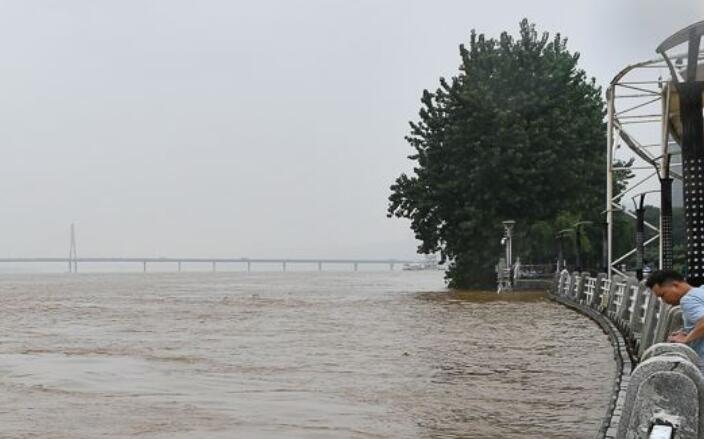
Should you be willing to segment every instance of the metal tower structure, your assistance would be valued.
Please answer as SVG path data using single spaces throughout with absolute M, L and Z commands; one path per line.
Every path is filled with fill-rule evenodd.
M 614 255 L 614 214 L 620 212 L 637 219 L 637 215 L 622 207 L 621 202 L 624 196 L 642 185 L 659 187 L 660 222 L 657 226 L 644 221 L 643 225 L 657 233 L 642 243 L 643 247 L 659 242 L 659 264 L 661 268 L 672 268 L 672 204 L 678 193 L 673 194 L 673 180 L 685 180 L 684 204 L 688 210 L 688 249 L 692 250 L 695 244 L 689 237 L 690 232 L 704 229 L 693 222 L 704 215 L 704 199 L 698 189 L 704 182 L 702 170 L 704 154 L 702 143 L 702 95 L 700 85 L 694 86 L 695 91 L 689 90 L 686 84 L 699 79 L 698 66 L 704 55 L 698 42 L 704 32 L 704 21 L 680 30 L 656 48 L 661 57 L 628 66 L 614 77 L 607 90 L 607 164 L 606 217 L 607 270 L 609 278 L 614 274 L 626 275 L 619 268 L 619 264 L 636 253 L 637 247 L 621 255 Z M 704 266 L 699 255 L 688 251 L 689 273 L 704 277 Z M 618 154 L 622 144 L 636 157 L 633 166 L 626 168 L 620 165 Z M 634 181 L 621 191 L 614 184 L 618 177 L 630 169 L 637 175 Z M 668 56 L 666 52 L 688 42 L 690 46 L 683 52 Z M 682 95 L 691 91 L 691 105 Z M 704 233 L 700 233 L 694 238 L 702 240 L 704 246 Z
M 689 283 L 698 286 L 704 284 L 704 127 L 703 104 L 704 83 L 702 76 L 700 63 L 701 55 L 700 51 L 701 39 L 704 34 L 704 21 L 692 25 L 677 32 L 663 42 L 657 49 L 664 59 L 671 74 L 670 88 L 672 92 L 670 99 L 670 105 L 666 113 L 667 125 L 672 127 L 672 135 L 682 147 L 682 173 L 684 181 L 684 199 L 687 246 L 687 276 Z M 687 48 L 685 55 L 675 55 L 675 61 L 682 67 L 678 69 L 669 56 L 668 51 L 686 44 Z M 678 113 L 676 117 L 671 118 L 669 113 Z

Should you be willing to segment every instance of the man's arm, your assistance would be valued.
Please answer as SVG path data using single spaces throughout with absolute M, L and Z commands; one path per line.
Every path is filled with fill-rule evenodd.
M 704 318 L 700 318 L 696 323 L 693 329 L 687 334 L 680 332 L 673 333 L 667 340 L 671 342 L 684 343 L 689 343 L 697 340 L 704 337 Z

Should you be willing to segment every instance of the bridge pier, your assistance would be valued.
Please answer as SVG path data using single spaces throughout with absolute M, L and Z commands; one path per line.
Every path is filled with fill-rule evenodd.
M 251 272 L 251 263 L 249 260 L 247 263 L 247 272 Z
M 321 272 L 322 272 L 322 266 L 323 266 L 322 262 L 319 261 L 317 264 L 318 264 L 318 271 Z
M 143 272 L 146 273 L 147 271 L 147 262 L 145 261 L 143 261 Z

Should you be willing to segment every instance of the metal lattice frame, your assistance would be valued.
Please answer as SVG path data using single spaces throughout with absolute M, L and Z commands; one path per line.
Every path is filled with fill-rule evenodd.
M 607 100 L 607 154 L 606 239 L 607 249 L 606 254 L 609 280 L 615 274 L 626 275 L 617 267 L 620 263 L 636 253 L 636 247 L 621 255 L 614 255 L 613 240 L 614 211 L 622 212 L 636 219 L 636 215 L 620 206 L 619 200 L 645 183 L 658 179 L 663 190 L 660 203 L 661 215 L 671 197 L 671 176 L 682 181 L 681 163 L 671 163 L 672 155 L 680 155 L 671 148 L 677 144 L 672 137 L 669 124 L 664 115 L 669 114 L 671 97 L 673 93 L 672 73 L 675 67 L 665 57 L 630 65 L 617 74 L 611 82 L 606 94 Z M 622 145 L 626 145 L 636 158 L 634 165 L 628 168 L 642 174 L 622 192 L 615 194 L 614 181 L 616 174 L 626 170 L 616 165 L 615 151 Z M 646 247 L 658 241 L 660 245 L 660 267 L 671 268 L 672 255 L 670 245 L 663 246 L 662 241 L 671 243 L 671 218 L 667 216 L 656 226 L 645 221 L 645 227 L 658 233 L 643 243 Z M 677 67 L 687 68 L 687 64 L 691 64 L 686 55 L 672 57 L 678 61 Z M 699 52 L 697 62 L 704 59 L 704 52 Z

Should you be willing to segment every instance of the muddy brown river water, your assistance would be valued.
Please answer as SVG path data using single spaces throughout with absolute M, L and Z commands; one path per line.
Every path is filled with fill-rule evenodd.
M 2 275 L 0 288 L 0 438 L 402 438 L 593 438 L 605 411 L 615 367 L 608 339 L 593 322 L 535 294 L 451 293 L 444 291 L 441 272 L 383 272 L 324 273 L 255 273 Z

